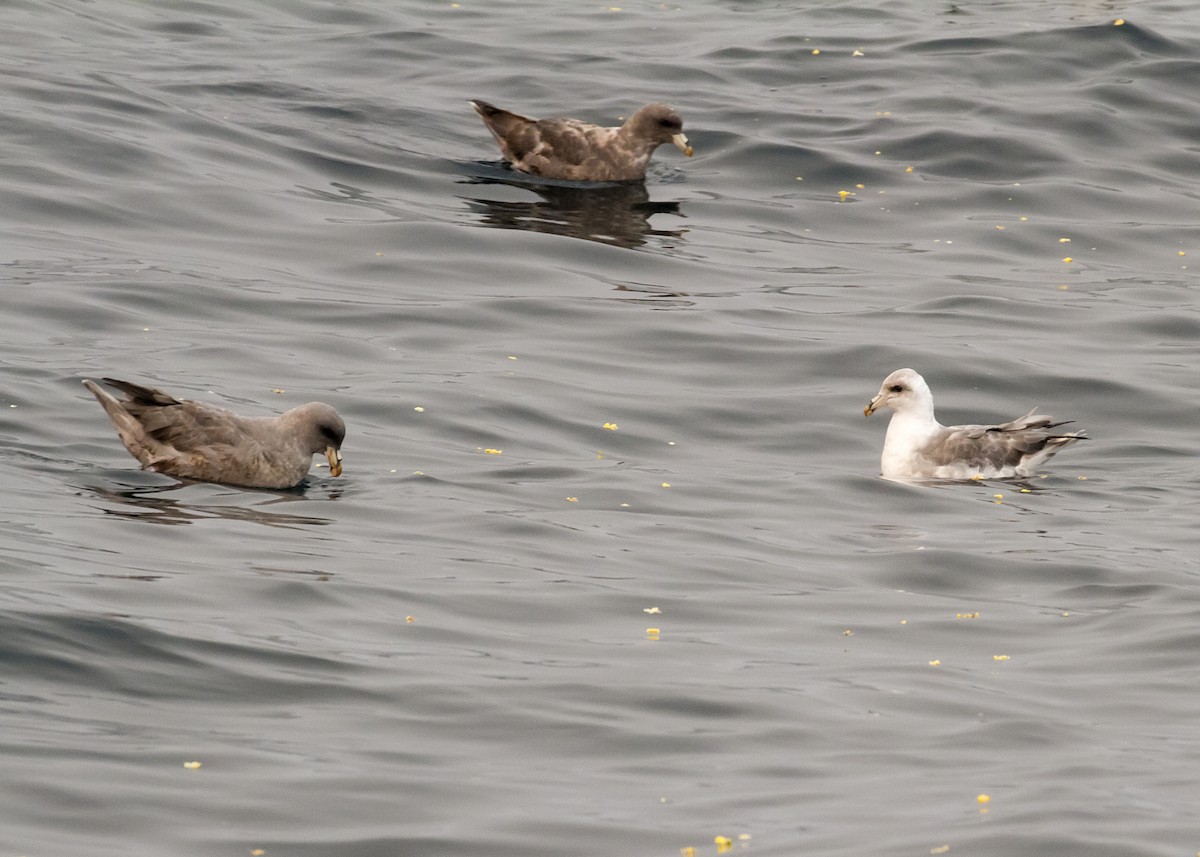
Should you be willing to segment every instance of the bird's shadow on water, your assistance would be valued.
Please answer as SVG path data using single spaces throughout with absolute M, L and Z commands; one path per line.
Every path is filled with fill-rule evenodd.
M 654 229 L 649 218 L 657 214 L 670 214 L 685 218 L 678 202 L 653 202 L 643 182 L 580 182 L 549 179 L 517 173 L 499 164 L 472 163 L 465 178 L 459 183 L 478 187 L 503 186 L 519 188 L 536 194 L 540 199 L 522 201 L 491 199 L 480 196 L 462 196 L 472 211 L 478 214 L 483 225 L 505 229 L 516 229 L 577 238 L 627 248 L 641 247 L 651 238 L 682 239 L 686 230 Z
M 1032 499 L 1039 496 L 1051 497 L 1061 495 L 1064 489 L 1061 484 L 1041 484 L 1040 480 L 1049 479 L 1048 474 L 1039 476 L 984 479 L 891 478 L 879 476 L 878 480 L 887 484 L 916 489 L 920 491 L 929 490 L 950 492 L 941 496 L 954 496 L 953 492 L 961 492 L 971 488 L 977 489 L 968 496 L 974 502 L 985 502 L 996 505 L 1003 505 L 1019 513 L 1030 514 L 1048 514 L 1045 510 L 1027 505 L 1020 498 Z
M 76 486 L 107 502 L 99 510 L 107 515 L 154 524 L 181 525 L 212 519 L 225 519 L 281 528 L 302 528 L 327 525 L 333 522 L 328 518 L 269 510 L 263 507 L 295 502 L 325 499 L 334 500 L 342 497 L 343 489 L 331 487 L 311 479 L 292 489 L 280 490 L 232 487 L 176 480 L 164 485 L 162 480 L 169 477 L 136 472 Z M 236 492 L 236 497 L 253 505 L 242 505 L 225 502 L 205 502 L 215 499 L 210 495 L 216 492 L 221 500 L 229 498 L 228 492 Z M 194 488 L 205 492 L 199 498 L 193 493 L 176 497 L 167 495 Z

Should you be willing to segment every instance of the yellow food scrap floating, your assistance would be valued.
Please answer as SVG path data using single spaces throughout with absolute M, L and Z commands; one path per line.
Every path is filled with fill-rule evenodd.
M 1005 654 L 998 655 L 993 655 L 993 661 L 1006 661 L 1010 660 L 1010 656 Z
M 664 482 L 660 484 L 662 488 L 670 488 L 671 484 L 667 482 Z
M 936 667 L 941 665 L 940 659 L 935 659 L 928 662 L 930 666 Z
M 262 857 L 266 853 L 264 849 L 259 848 L 255 848 L 250 851 L 251 857 Z
M 184 769 L 194 770 L 198 769 L 202 767 L 202 761 L 187 761 L 183 762 Z
M 1122 26 L 1126 23 L 1124 18 L 1118 18 L 1113 21 L 1114 26 Z M 1198 853 L 1198 857 L 1200 857 L 1200 853 Z
M 487 448 L 483 450 L 485 454 L 494 455 L 502 455 L 502 450 L 493 448 Z
M 956 613 L 956 618 L 961 619 L 976 619 L 980 618 L 980 613 L 977 611 L 973 612 L 963 613 Z
M 853 632 L 851 629 L 847 629 L 842 632 L 845 637 L 853 636 Z
M 695 847 L 689 846 L 680 848 L 681 857 L 695 857 L 696 851 Z
M 942 854 L 946 853 L 950 850 L 950 846 L 947 844 L 945 844 L 931 849 L 930 853 L 934 855 Z
M 1061 260 L 1065 263 L 1069 263 L 1073 262 L 1073 258 L 1069 256 L 1065 257 Z
M 662 612 L 660 608 L 656 606 L 651 606 L 653 607 L 643 608 L 643 612 L 652 615 L 658 615 Z
M 607 430 L 614 431 L 618 430 L 618 424 L 611 422 L 607 422 L 603 424 L 603 428 Z
M 578 502 L 578 498 L 574 496 L 569 496 L 565 498 L 567 502 L 576 503 Z
M 722 853 L 731 849 L 733 845 L 733 840 L 728 837 L 721 835 L 716 835 L 713 840 L 717 847 L 718 853 Z

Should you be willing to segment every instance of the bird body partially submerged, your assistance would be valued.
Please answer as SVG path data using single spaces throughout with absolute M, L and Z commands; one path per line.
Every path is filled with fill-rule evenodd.
M 1041 464 L 1066 447 L 1087 436 L 1084 431 L 1068 432 L 1058 430 L 1070 422 L 1031 412 L 1021 417 L 1003 424 L 943 426 L 935 419 L 932 395 L 924 379 L 912 369 L 900 369 L 890 374 L 863 411 L 867 417 L 881 408 L 891 408 L 894 412 L 888 427 L 881 459 L 882 476 L 892 479 L 954 479 L 1027 477 L 1033 475 Z
M 670 142 L 690 157 L 693 151 L 682 128 L 682 120 L 674 110 L 665 104 L 650 104 L 640 108 L 620 127 L 603 127 L 568 118 L 531 119 L 478 100 L 469 101 L 498 142 L 503 157 L 518 171 L 551 179 L 582 181 L 630 181 L 643 179 L 652 154 L 662 144 Z
M 272 417 L 243 417 L 218 406 L 174 397 L 160 390 L 105 377 L 104 383 L 127 394 L 120 401 L 90 379 L 83 382 L 104 408 L 128 451 L 147 469 L 180 478 L 258 488 L 291 488 L 299 484 L 310 470 L 313 454 L 325 454 L 333 477 L 342 474 L 340 448 L 345 436 L 345 425 L 337 411 L 325 403 L 313 402 Z

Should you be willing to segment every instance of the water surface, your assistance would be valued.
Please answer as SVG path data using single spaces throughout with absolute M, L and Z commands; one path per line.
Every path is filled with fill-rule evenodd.
M 0 39 L 2 341 L 0 547 L 0 847 L 14 854 L 520 855 L 713 853 L 718 835 L 757 855 L 957 854 L 1172 855 L 1196 853 L 1197 659 L 1196 411 L 1200 14 L 1184 3 L 771 4 L 714 2 L 554 7 L 538 3 L 103 3 L 8 3 Z M 316 468 L 301 492 L 245 491 L 140 473 L 79 379 L 110 374 L 259 415 L 318 398 L 339 408 L 349 426 L 342 479 Z M 860 416 L 884 375 L 904 365 L 925 374 L 945 423 L 1008 420 L 1035 405 L 1090 431 L 1034 480 L 916 488 L 877 477 L 886 418 Z M 680 109 L 697 156 L 660 149 L 644 186 L 581 189 L 531 184 L 507 171 L 466 99 L 480 97 L 533 116 L 567 113 L 606 124 L 660 98 Z

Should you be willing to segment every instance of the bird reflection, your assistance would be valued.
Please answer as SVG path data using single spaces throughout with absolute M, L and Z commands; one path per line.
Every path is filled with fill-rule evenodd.
M 682 217 L 678 202 L 652 202 L 643 182 L 602 183 L 598 182 L 558 182 L 533 177 L 515 178 L 511 171 L 496 169 L 500 175 L 472 176 L 462 183 L 474 185 L 504 185 L 531 191 L 541 198 L 533 201 L 515 201 L 470 197 L 465 197 L 472 210 L 480 214 L 485 225 L 507 229 L 518 229 L 577 238 L 628 248 L 643 246 L 650 237 L 681 239 L 686 230 L 663 230 L 652 227 L 648 218 L 656 214 L 671 214 Z
M 303 488 L 277 491 L 246 489 L 238 489 L 241 496 L 265 495 L 270 498 L 252 507 L 188 502 L 161 495 L 183 488 L 187 483 L 165 486 L 149 486 L 143 485 L 121 489 L 97 486 L 87 486 L 90 491 L 116 505 L 102 510 L 105 514 L 151 523 L 170 525 L 180 525 L 213 518 L 241 521 L 273 527 L 296 528 L 328 525 L 331 521 L 325 518 L 264 510 L 266 506 L 305 500 Z M 340 496 L 340 489 L 336 489 L 325 495 L 331 500 Z

